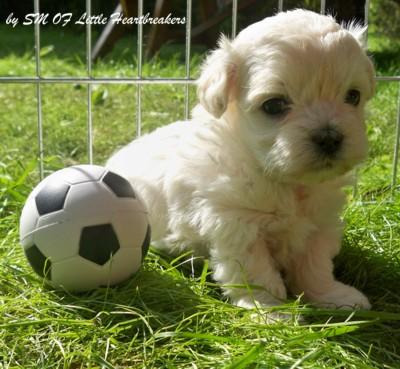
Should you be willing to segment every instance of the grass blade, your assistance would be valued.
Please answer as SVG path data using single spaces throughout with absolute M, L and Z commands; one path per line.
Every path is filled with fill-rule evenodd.
M 255 361 L 258 357 L 263 348 L 263 344 L 258 344 L 260 345 L 255 346 L 252 348 L 246 353 L 237 359 L 232 363 L 225 367 L 225 369 L 239 369 L 246 368 L 248 364 L 249 364 Z

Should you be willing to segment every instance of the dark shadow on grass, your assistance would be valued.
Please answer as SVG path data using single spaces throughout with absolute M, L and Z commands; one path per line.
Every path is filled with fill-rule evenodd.
M 42 53 L 41 57 L 43 61 L 48 57 L 67 60 L 73 65 L 81 66 L 86 63 L 86 36 L 84 31 L 78 32 L 75 29 L 66 27 L 61 29 L 53 26 L 47 26 L 41 30 L 41 47 Z M 33 58 L 35 54 L 34 45 L 34 29 L 30 26 L 18 26 L 15 28 L 0 24 L 0 44 L 4 46 L 0 50 L 0 58 L 6 57 L 12 54 L 19 57 L 28 56 Z M 97 63 L 108 63 L 115 61 L 131 64 L 136 62 L 137 44 L 136 35 L 133 33 L 128 33 L 118 41 L 110 52 L 103 57 L 98 59 L 93 65 Z M 182 65 L 185 63 L 185 46 L 183 43 L 167 42 L 161 48 L 152 58 L 145 58 L 144 62 L 163 61 L 167 62 L 172 58 Z M 191 55 L 202 55 L 206 53 L 207 49 L 204 45 L 193 44 L 191 48 Z M 92 47 L 94 45 L 99 36 L 99 31 L 92 30 Z
M 51 45 L 55 46 L 51 53 L 56 56 L 62 58 L 72 58 L 73 55 L 78 55 L 84 59 L 85 53 L 85 33 L 80 33 L 72 32 L 67 29 L 60 30 L 53 27 L 47 27 L 41 31 L 41 48 Z M 27 54 L 34 56 L 34 48 L 35 44 L 34 39 L 34 30 L 33 26 L 17 26 L 15 29 L 5 25 L 0 25 L 0 42 L 3 46 L 0 50 L 0 58 L 13 54 L 17 56 L 23 56 Z
M 131 342 L 133 337 L 149 337 L 155 332 L 169 332 L 177 327 L 187 326 L 182 330 L 185 331 L 196 323 L 187 318 L 199 313 L 206 315 L 210 305 L 205 305 L 201 297 L 193 291 L 194 279 L 198 279 L 203 273 L 204 263 L 200 260 L 194 263 L 186 262 L 191 256 L 184 257 L 180 260 L 163 255 L 160 264 L 167 269 L 174 268 L 173 273 L 150 269 L 153 257 L 162 257 L 158 254 L 152 254 L 146 269 L 142 270 L 134 277 L 123 285 L 113 288 L 102 288 L 89 293 L 74 295 L 55 291 L 55 300 L 76 319 L 92 320 L 96 329 L 103 329 L 121 342 Z M 338 323 L 338 331 L 328 329 L 326 339 L 339 344 L 355 354 L 368 353 L 370 359 L 380 367 L 392 367 L 399 349 L 396 342 L 400 342 L 400 315 L 384 313 L 387 311 L 398 312 L 398 308 L 389 308 L 391 302 L 396 303 L 394 296 L 399 279 L 398 270 L 393 275 L 387 272 L 394 267 L 384 258 L 368 252 L 362 252 L 359 248 L 351 247 L 345 242 L 342 252 L 336 261 L 336 272 L 339 279 L 362 289 L 367 295 L 376 296 L 373 300 L 374 308 L 381 312 L 358 312 L 325 310 L 299 306 L 298 310 L 304 318 L 303 324 L 316 325 L 313 331 L 317 332 L 327 323 Z M 223 300 L 220 289 L 212 286 L 207 293 L 219 300 Z M 311 336 L 298 344 L 307 345 L 307 339 L 320 339 L 325 336 L 316 333 L 315 337 Z M 357 326 L 351 325 L 341 324 L 347 321 L 352 322 Z M 388 290 L 393 294 L 392 298 L 386 294 Z M 213 282 L 209 274 L 206 281 Z M 311 332 L 306 328 L 305 337 Z M 350 331 L 342 331 L 348 326 Z
M 361 290 L 369 297 L 372 304 L 372 311 L 334 311 L 312 308 L 304 313 L 305 321 L 309 324 L 318 324 L 348 322 L 361 322 L 355 331 L 331 337 L 328 339 L 346 346 L 348 350 L 356 354 L 362 352 L 367 353 L 370 359 L 376 363 L 377 367 L 393 367 L 393 362 L 399 362 L 400 356 L 399 348 L 400 336 L 400 297 L 399 293 L 400 273 L 400 267 L 397 262 L 377 253 L 357 247 L 356 240 L 345 239 L 342 250 L 335 260 L 335 274 L 340 281 L 347 283 Z
M 361 248 L 356 246 L 358 242 L 355 240 L 345 240 L 341 252 L 335 260 L 335 272 L 339 279 L 360 289 L 370 298 L 374 310 L 400 313 L 400 297 L 399 293 L 400 273 L 400 267 L 399 260 L 393 259 L 382 253 L 375 252 L 369 249 Z
M 196 313 L 200 304 L 200 298 L 191 290 L 189 281 L 181 278 L 174 278 L 167 274 L 149 270 L 141 270 L 131 279 L 120 286 L 109 288 L 100 288 L 88 293 L 73 294 L 63 291 L 52 291 L 58 303 L 62 305 L 64 309 L 70 310 L 73 316 L 86 320 L 93 320 L 94 324 L 113 330 L 120 331 L 119 339 L 129 341 L 136 335 L 148 334 L 163 327 L 176 324 L 186 317 Z
M 400 70 L 400 66 L 398 61 L 400 53 L 400 47 L 393 47 L 393 49 L 387 49 L 377 52 L 372 52 L 371 55 L 373 61 L 375 65 L 378 70 L 389 71 L 394 71 L 391 73 L 398 73 Z

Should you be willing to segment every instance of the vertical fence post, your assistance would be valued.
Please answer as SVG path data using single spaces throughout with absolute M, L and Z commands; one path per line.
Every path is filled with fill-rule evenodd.
M 44 179 L 44 154 L 43 133 L 42 110 L 41 78 L 41 70 L 40 47 L 40 25 L 37 21 L 34 26 L 35 46 L 36 79 L 37 77 L 36 83 L 37 115 L 38 142 L 39 168 L 39 172 L 40 180 Z M 39 0 L 34 0 L 34 12 L 38 15 L 40 11 L 40 7 Z
M 400 82 L 398 83 L 399 87 L 398 98 L 397 115 L 396 130 L 395 143 L 393 159 L 392 172 L 391 194 L 392 199 L 393 197 L 394 191 L 397 185 L 397 176 L 398 160 L 399 156 L 400 134 Z
M 364 25 L 365 27 L 366 25 L 367 29 L 365 36 L 366 47 L 368 48 L 368 25 L 369 7 L 369 0 L 366 0 L 365 4 L 364 13 Z M 358 169 L 355 169 L 355 182 L 353 188 L 353 198 L 356 198 L 358 195 L 358 182 L 359 182 L 358 178 L 359 176 Z M 325 2 L 325 0 L 321 0 L 321 13 L 322 11 L 322 2 L 326 3 Z
M 326 13 L 326 0 L 321 0 L 320 5 L 320 14 L 321 14 L 325 15 Z
M 89 80 L 89 82 L 87 85 L 87 135 L 88 157 L 89 164 L 93 164 L 93 138 L 92 115 L 92 103 L 91 99 L 92 93 L 92 85 Z M 87 76 L 90 80 L 92 77 L 92 61 L 91 44 L 92 46 L 91 37 L 91 26 L 90 22 L 87 22 L 86 27 L 86 56 L 87 72 Z M 86 8 L 87 18 L 90 19 L 92 11 L 91 0 L 86 0 Z
M 185 76 L 186 80 L 190 80 L 190 66 L 191 44 L 191 30 L 192 8 L 192 0 L 187 0 L 186 24 L 185 41 Z M 187 120 L 189 119 L 189 85 L 187 82 L 185 85 L 185 97 L 184 102 L 185 100 L 184 113 L 184 119 Z
M 237 33 L 237 18 L 238 4 L 237 0 L 233 0 L 232 3 L 232 39 L 236 37 Z
M 137 76 L 140 81 L 142 79 L 143 47 L 143 26 L 142 22 L 143 10 L 143 0 L 138 0 L 138 16 L 139 20 L 138 25 L 137 48 Z M 141 137 L 142 114 L 141 99 L 141 84 L 139 83 L 137 84 L 136 105 L 136 136 Z

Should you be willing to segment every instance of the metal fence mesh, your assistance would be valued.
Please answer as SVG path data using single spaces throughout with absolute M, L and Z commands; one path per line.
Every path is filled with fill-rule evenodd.
M 13 83 L 32 84 L 36 86 L 37 115 L 38 149 L 38 161 L 40 178 L 44 178 L 44 151 L 42 105 L 42 86 L 46 84 L 83 84 L 87 86 L 87 152 L 88 162 L 92 164 L 94 160 L 93 156 L 92 91 L 95 84 L 133 84 L 137 86 L 136 93 L 136 135 L 141 136 L 142 118 L 142 84 L 183 84 L 185 88 L 184 97 L 184 116 L 186 120 L 189 116 L 190 111 L 189 102 L 189 88 L 195 81 L 191 76 L 190 64 L 191 52 L 192 6 L 192 0 L 187 0 L 186 9 L 185 54 L 185 76 L 181 78 L 149 78 L 143 76 L 143 25 L 139 22 L 137 28 L 138 35 L 137 40 L 137 75 L 133 77 L 94 77 L 92 73 L 92 31 L 90 21 L 86 25 L 86 77 L 46 77 L 42 76 L 40 52 L 41 48 L 41 41 L 40 24 L 35 22 L 34 29 L 35 55 L 36 73 L 35 77 L 0 77 L 0 84 Z M 396 132 L 392 168 L 392 177 L 391 184 L 394 189 L 397 184 L 397 170 L 400 140 L 400 94 L 393 99 L 397 99 L 397 113 Z M 231 36 L 234 37 L 237 33 L 238 0 L 232 0 L 232 15 Z M 397 83 L 400 91 L 400 76 L 377 76 L 375 80 Z M 92 13 L 92 0 L 86 0 L 86 12 L 89 17 Z M 138 0 L 138 17 L 143 16 L 143 0 Z M 325 15 L 326 9 L 326 0 L 320 0 L 320 12 Z M 40 13 L 40 0 L 34 0 L 34 13 Z M 366 1 L 365 10 L 365 23 L 368 25 L 369 1 Z M 284 6 L 284 0 L 278 0 L 277 7 L 278 11 L 282 11 Z

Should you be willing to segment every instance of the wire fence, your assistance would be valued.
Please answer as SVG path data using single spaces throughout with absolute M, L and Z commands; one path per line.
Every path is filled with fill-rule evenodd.
M 184 116 L 187 120 L 190 114 L 189 97 L 189 89 L 195 82 L 191 75 L 190 67 L 192 30 L 192 0 L 187 0 L 186 5 L 185 55 L 185 76 L 181 78 L 149 78 L 143 76 L 143 24 L 138 21 L 137 30 L 138 34 L 137 41 L 137 75 L 133 77 L 94 77 L 92 73 L 92 27 L 89 21 L 86 25 L 86 77 L 48 77 L 42 76 L 40 51 L 41 45 L 40 23 L 36 22 L 34 26 L 36 76 L 32 77 L 0 77 L 0 83 L 13 83 L 32 84 L 36 85 L 38 150 L 38 161 L 40 178 L 44 178 L 44 151 L 42 105 L 42 86 L 46 84 L 87 84 L 87 153 L 89 164 L 93 163 L 93 152 L 92 95 L 93 85 L 100 84 L 133 84 L 137 86 L 136 93 L 136 135 L 141 136 L 142 118 L 142 85 L 153 84 L 181 84 L 185 85 L 184 100 Z M 394 189 L 397 184 L 397 174 L 400 140 L 400 76 L 377 76 L 375 80 L 398 83 L 399 87 L 399 92 L 397 104 L 397 116 L 395 141 L 392 166 L 392 177 L 391 184 Z M 231 37 L 235 37 L 237 33 L 238 0 L 232 0 L 232 14 Z M 137 14 L 139 19 L 143 14 L 143 0 L 138 0 Z M 92 0 L 86 0 L 86 12 L 89 18 L 92 13 Z M 326 0 L 320 0 L 320 10 L 321 14 L 326 14 Z M 365 4 L 365 24 L 368 25 L 369 5 L 369 0 Z M 40 14 L 40 0 L 34 0 L 34 12 Z M 284 6 L 284 0 L 278 0 L 277 7 L 278 11 L 282 11 Z

